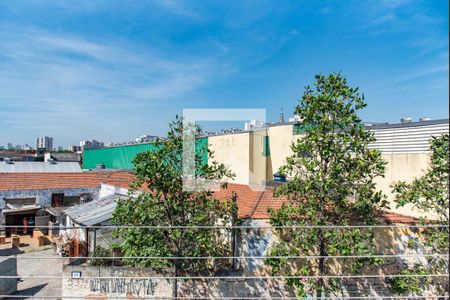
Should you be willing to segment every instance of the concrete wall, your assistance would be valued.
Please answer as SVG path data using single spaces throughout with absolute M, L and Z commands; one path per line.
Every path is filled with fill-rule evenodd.
M 1 258 L 0 256 L 0 275 L 3 276 L 16 276 L 17 274 L 17 261 L 15 257 L 7 258 Z M 14 293 L 17 289 L 17 279 L 15 278 L 4 278 L 0 279 L 0 295 L 8 295 Z
M 149 268 L 78 266 L 72 266 L 63 267 L 62 295 L 86 299 L 90 297 L 99 296 L 103 299 L 118 297 L 132 299 L 132 297 L 172 297 L 172 278 L 154 278 L 164 276 L 173 276 L 173 272 L 169 270 L 153 270 Z M 243 277 L 256 276 L 262 276 L 262 279 L 240 279 L 236 278 L 218 279 L 179 280 L 179 295 L 191 298 L 196 297 L 202 298 L 239 297 L 271 298 L 276 297 L 293 297 L 295 292 L 282 281 L 266 277 L 271 275 L 271 268 L 265 264 L 265 260 L 257 258 L 251 259 L 238 259 L 238 270 L 233 273 L 229 270 L 220 272 L 217 276 Z M 240 236 L 238 257 L 264 257 L 269 255 L 274 243 L 278 241 L 277 235 L 268 228 L 258 229 L 254 228 L 269 225 L 268 220 L 247 220 L 245 224 L 254 227 L 250 229 L 243 229 Z M 402 254 L 409 255 L 424 253 L 423 245 L 417 244 L 412 248 L 407 246 L 411 241 L 419 237 L 417 233 L 406 228 L 386 229 L 375 229 L 376 239 L 378 243 L 377 253 L 388 254 Z M 341 280 L 341 291 L 335 296 L 361 296 L 363 292 L 372 297 L 393 296 L 383 279 L 375 279 L 355 280 Z M 423 257 L 386 258 L 382 265 L 363 271 L 365 275 L 395 274 L 401 266 L 408 264 L 412 266 L 416 263 L 423 261 Z M 340 259 L 329 259 L 326 264 L 332 264 L 332 271 L 327 275 L 344 275 L 338 265 L 344 261 Z M 293 274 L 297 266 L 293 266 L 288 275 Z M 115 278 L 96 278 L 94 277 L 117 277 Z M 81 278 L 72 278 L 78 274 Z M 71 272 L 80 272 L 75 275 Z
M 52 193 L 53 194 L 63 193 L 66 196 L 79 196 L 85 193 L 91 193 L 94 199 L 98 198 L 98 188 L 84 188 L 80 189 L 56 189 L 34 190 L 20 190 L 4 191 L 0 191 L 0 200 L 8 199 L 29 198 L 36 198 L 36 205 L 47 206 L 51 206 Z M 0 201 L 0 209 L 4 209 L 4 201 Z
M 123 297 L 125 300 L 128 294 L 136 297 L 141 296 L 149 297 L 150 296 L 170 296 L 171 289 L 170 282 L 166 280 L 151 279 L 151 277 L 162 276 L 149 269 L 130 268 L 122 267 L 109 267 L 79 266 L 67 265 L 63 267 L 62 290 L 62 295 L 65 296 L 85 298 L 96 295 L 104 295 L 106 300 L 109 297 Z M 74 272 L 80 273 L 80 278 L 74 278 Z M 122 278 L 109 278 L 101 279 L 97 277 L 124 277 Z
M 79 297 L 78 299 L 91 299 L 95 297 L 98 299 L 135 299 L 141 297 L 146 299 L 154 297 L 166 297 L 170 298 L 172 295 L 172 279 L 159 279 L 153 277 L 172 276 L 172 272 L 166 271 L 155 271 L 149 268 L 106 267 L 84 266 L 64 266 L 63 270 L 62 287 L 62 296 Z M 210 279 L 186 280 L 180 279 L 178 282 L 178 288 L 179 296 L 191 297 L 210 297 L 211 299 L 225 297 L 258 297 L 262 298 L 281 297 L 294 297 L 293 291 L 284 284 L 278 280 L 250 279 L 246 280 L 234 279 Z M 74 271 L 82 276 L 79 278 L 73 278 Z M 94 278 L 96 277 L 122 277 L 120 278 Z
M 238 256 L 253 257 L 260 257 L 269 256 L 274 243 L 279 242 L 278 234 L 270 229 L 270 221 L 263 219 L 258 220 L 246 220 L 244 225 L 251 227 L 250 229 L 242 229 L 239 242 L 240 246 Z M 423 246 L 419 245 L 412 249 L 408 247 L 409 241 L 415 241 L 420 236 L 419 233 L 404 227 L 402 228 L 379 228 L 373 229 L 377 243 L 377 252 L 385 254 L 422 254 Z M 263 260 L 254 258 L 256 259 L 239 259 L 239 267 L 247 275 L 267 275 L 271 274 L 270 268 L 265 264 Z M 386 269 L 386 266 L 392 266 L 410 262 L 401 258 L 395 258 L 391 259 L 387 259 L 385 264 L 376 270 L 382 269 Z
M 404 228 L 381 228 L 373 229 L 375 235 L 376 245 L 376 253 L 388 255 L 406 255 L 402 257 L 383 258 L 383 263 L 376 267 L 368 268 L 363 269 L 362 274 L 368 275 L 395 274 L 402 268 L 407 265 L 412 268 L 417 263 L 426 264 L 426 259 L 420 255 L 427 252 L 425 246 L 419 242 L 420 238 L 420 232 L 402 227 Z M 250 229 L 243 229 L 240 236 L 240 251 L 237 256 L 246 257 L 264 257 L 269 256 L 274 244 L 279 241 L 278 235 L 269 228 L 265 228 L 255 229 L 258 227 L 265 227 L 270 226 L 269 220 L 246 220 L 245 225 L 253 227 Z M 334 294 L 337 296 L 361 296 L 363 291 L 367 293 L 367 296 L 379 297 L 384 296 L 393 296 L 384 279 L 370 278 L 372 279 L 357 280 L 353 279 L 341 280 L 341 291 Z M 266 265 L 264 260 L 256 258 L 243 258 L 238 260 L 238 265 L 242 276 L 270 276 L 272 273 L 270 266 Z M 350 261 L 339 258 L 326 260 L 332 270 L 327 275 L 345 275 L 342 270 L 342 264 Z M 295 259 L 287 260 L 292 263 L 290 271 L 284 271 L 292 275 L 301 265 L 294 263 Z M 314 259 L 309 259 L 310 262 L 318 261 Z M 313 272 L 309 275 L 318 275 Z M 431 289 L 430 293 L 435 292 Z M 413 255 L 419 255 L 414 258 Z

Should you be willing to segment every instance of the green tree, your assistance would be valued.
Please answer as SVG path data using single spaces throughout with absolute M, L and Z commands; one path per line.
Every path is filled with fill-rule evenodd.
M 188 159 L 183 152 L 183 130 L 194 130 L 197 134 L 200 128 L 186 125 L 181 118 L 177 117 L 175 121 L 171 123 L 167 139 L 160 142 L 160 146 L 155 150 L 144 153 L 138 154 L 134 161 L 136 179 L 132 186 L 131 197 L 119 201 L 113 215 L 113 222 L 118 225 L 145 226 L 158 226 L 158 228 L 120 228 L 115 231 L 115 236 L 122 240 L 121 246 L 125 256 L 144 257 L 148 256 L 171 257 L 225 256 L 229 254 L 230 248 L 224 241 L 224 235 L 216 230 L 196 227 L 207 225 L 224 225 L 229 221 L 231 212 L 234 208 L 232 202 L 215 200 L 211 191 L 207 190 L 198 192 L 183 190 L 183 159 Z M 159 259 L 131 258 L 124 261 L 130 265 L 160 268 L 161 267 L 173 267 L 175 276 L 182 274 L 193 274 L 208 270 L 213 266 L 202 259 Z M 197 178 L 212 180 L 223 184 L 224 179 L 234 176 L 224 165 L 212 161 L 212 152 L 208 150 L 207 145 L 197 148 L 194 159 Z M 177 297 L 177 280 L 173 280 L 173 296 Z M 138 191 L 142 186 L 147 187 L 149 191 L 145 192 Z M 205 154 L 209 159 L 209 164 L 204 162 Z M 180 228 L 176 226 L 188 226 L 188 228 Z
M 302 118 L 300 130 L 305 134 L 290 146 L 294 155 L 287 158 L 287 163 L 280 168 L 280 173 L 285 174 L 289 179 L 287 183 L 277 188 L 276 195 L 288 198 L 279 210 L 269 210 L 271 224 L 278 226 L 299 226 L 310 225 L 327 226 L 357 224 L 368 225 L 377 224 L 376 210 L 387 206 L 384 194 L 375 190 L 374 178 L 384 175 L 385 164 L 378 150 L 369 150 L 368 145 L 375 140 L 372 132 L 367 130 L 356 113 L 366 106 L 363 97 L 358 92 L 358 88 L 352 88 L 348 86 L 345 78 L 339 73 L 333 73 L 328 76 L 316 75 L 314 87 L 307 86 L 294 112 Z M 378 264 L 380 259 L 353 259 L 347 258 L 334 261 L 325 257 L 331 255 L 370 255 L 375 253 L 375 242 L 373 232 L 367 229 L 331 229 L 314 227 L 302 229 L 276 229 L 280 241 L 273 246 L 270 256 L 289 256 L 318 255 L 322 258 L 297 260 L 272 258 L 267 261 L 271 266 L 274 274 L 315 275 L 328 275 L 336 262 L 340 263 L 340 274 L 357 273 L 365 266 Z M 287 283 L 296 288 L 297 296 L 306 296 L 309 290 L 314 292 L 318 297 L 329 294 L 339 286 L 339 281 L 321 278 L 317 280 L 304 281 L 291 278 Z
M 410 183 L 400 181 L 393 186 L 393 191 L 396 195 L 397 208 L 409 204 L 420 210 L 431 213 L 435 216 L 434 221 L 430 224 L 439 225 L 449 225 L 449 135 L 445 134 L 438 137 L 433 137 L 431 141 L 431 154 L 430 165 L 423 176 L 414 180 Z M 417 238 L 408 245 L 414 247 L 420 244 L 425 246 L 427 252 L 435 254 L 446 254 L 446 257 L 427 257 L 425 261 L 418 261 L 412 266 L 406 266 L 399 274 L 419 274 L 423 275 L 432 274 L 444 274 L 448 273 L 449 233 L 448 227 L 444 227 L 438 228 L 430 227 L 422 230 Z M 402 294 L 419 293 L 425 289 L 433 287 L 440 294 L 449 290 L 449 284 L 448 277 L 433 279 L 425 277 L 401 277 L 390 280 L 392 290 L 397 293 Z M 425 225 L 431 223 L 422 218 L 421 222 Z

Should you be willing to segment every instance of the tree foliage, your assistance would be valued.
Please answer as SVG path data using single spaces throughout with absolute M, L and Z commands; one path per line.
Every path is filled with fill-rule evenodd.
M 288 199 L 279 210 L 269 210 L 271 225 L 318 225 L 325 226 L 357 224 L 377 224 L 376 213 L 377 209 L 386 207 L 387 203 L 383 194 L 375 189 L 374 178 L 384 174 L 385 164 L 379 151 L 369 149 L 369 144 L 375 140 L 372 132 L 368 131 L 362 123 L 357 113 L 366 106 L 364 101 L 357 88 L 348 87 L 345 77 L 338 73 L 333 73 L 328 76 L 316 75 L 314 87 L 307 86 L 298 106 L 295 110 L 302 120 L 300 125 L 305 134 L 290 146 L 294 155 L 287 158 L 287 163 L 280 168 L 280 173 L 285 174 L 289 179 L 287 183 L 278 187 L 275 193 Z M 277 234 L 280 239 L 274 246 L 270 256 L 303 255 L 317 255 L 325 257 L 329 255 L 370 255 L 375 253 L 374 235 L 370 230 L 360 229 L 342 229 L 306 228 L 308 229 L 278 229 Z M 336 267 L 335 260 L 323 258 L 315 259 L 294 260 L 273 258 L 267 261 L 275 274 L 313 275 L 327 275 Z M 328 294 L 340 286 L 338 281 L 321 279 L 307 282 L 291 278 L 288 283 L 295 287 L 299 296 L 307 296 L 309 289 L 318 296 Z M 339 274 L 351 274 L 359 272 L 363 267 L 380 263 L 379 259 L 347 259 L 340 259 Z
M 216 230 L 195 227 L 201 225 L 219 225 L 228 223 L 233 206 L 231 202 L 214 199 L 211 191 L 188 191 L 183 189 L 183 158 L 183 130 L 193 130 L 184 123 L 182 119 L 178 118 L 170 126 L 170 130 L 167 137 L 156 150 L 138 154 L 134 161 L 135 171 L 135 179 L 131 193 L 132 197 L 120 200 L 117 205 L 113 218 L 114 223 L 118 225 L 147 226 L 157 226 L 157 229 L 143 228 L 120 228 L 115 231 L 115 235 L 123 240 L 121 247 L 125 256 L 152 257 L 189 257 L 212 256 L 225 256 L 229 254 L 230 247 L 224 243 L 222 234 Z M 135 266 L 158 267 L 173 267 L 176 274 L 187 272 L 192 274 L 207 270 L 209 266 L 203 259 L 157 259 L 134 258 L 124 260 L 129 264 Z M 195 154 L 196 170 L 197 177 L 222 182 L 227 178 L 232 177 L 232 173 L 222 164 L 211 162 L 213 155 L 205 145 L 197 149 Z M 210 162 L 205 164 L 203 158 L 206 153 Z M 149 191 L 141 192 L 140 187 L 145 187 Z M 177 226 L 187 226 L 190 228 L 177 228 Z M 194 127 L 197 133 L 200 128 Z
M 396 195 L 397 208 L 409 204 L 422 211 L 430 213 L 435 216 L 435 225 L 449 225 L 449 135 L 445 134 L 438 137 L 433 137 L 431 141 L 431 152 L 430 165 L 423 176 L 414 180 L 410 183 L 400 181 L 393 186 L 393 191 Z M 401 274 L 448 274 L 449 232 L 448 228 L 426 228 L 420 232 L 419 237 L 408 246 L 413 247 L 423 245 L 428 253 L 439 254 L 447 254 L 447 257 L 428 257 L 424 260 L 418 260 L 412 265 L 407 265 L 401 272 Z M 432 289 L 441 294 L 446 291 L 448 291 L 449 285 L 448 277 L 432 280 L 428 277 L 401 277 L 390 280 L 392 290 L 399 294 L 407 294 L 418 293 L 426 289 Z M 422 223 L 427 224 L 431 224 L 423 219 Z

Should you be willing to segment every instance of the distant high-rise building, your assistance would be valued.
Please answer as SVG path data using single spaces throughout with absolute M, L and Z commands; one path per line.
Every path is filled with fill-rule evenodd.
M 64 150 L 62 146 L 59 146 L 57 147 L 58 151 L 63 151 Z
M 87 140 L 85 141 L 80 141 L 80 146 L 82 149 L 83 150 L 99 148 L 103 148 L 105 143 L 94 140 Z
M 9 142 L 8 144 L 7 142 L 7 149 L 9 150 L 13 150 L 14 149 L 13 144 Z
M 52 151 L 53 149 L 53 138 L 51 137 L 37 137 L 36 140 L 36 150 Z
M 15 147 L 15 150 L 22 150 L 22 146 L 20 145 L 15 145 L 14 149 Z

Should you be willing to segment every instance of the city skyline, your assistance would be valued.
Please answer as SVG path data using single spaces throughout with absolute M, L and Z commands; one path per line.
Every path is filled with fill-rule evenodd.
M 189 7 L 182 2 L 158 1 L 143 5 L 130 2 L 98 1 L 62 2 L 40 1 L 3 2 L 0 6 L 0 65 L 0 85 L 2 89 L 0 117 L 0 144 L 30 144 L 37 135 L 50 135 L 61 145 L 68 146 L 77 141 L 93 138 L 105 142 L 127 140 L 140 134 L 165 135 L 168 123 L 185 108 L 266 108 L 268 120 L 276 121 L 282 107 L 287 118 L 292 116 L 293 109 L 305 86 L 314 82 L 314 74 L 341 71 L 352 86 L 359 86 L 369 104 L 362 117 L 367 122 L 398 122 L 401 117 L 410 116 L 415 120 L 425 116 L 434 119 L 448 118 L 448 2 L 444 1 L 379 1 L 310 3 L 306 2 L 261 3 L 245 2 L 218 6 L 210 2 L 195 2 Z

